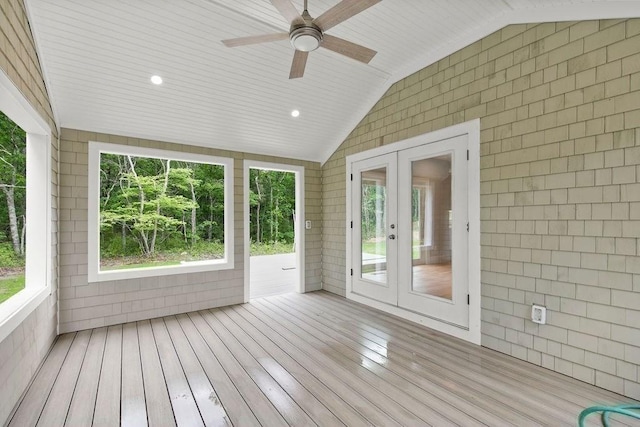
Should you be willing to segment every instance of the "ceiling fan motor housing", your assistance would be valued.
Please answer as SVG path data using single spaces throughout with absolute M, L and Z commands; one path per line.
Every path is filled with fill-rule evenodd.
M 317 49 L 321 44 L 323 37 L 323 33 L 320 27 L 313 23 L 312 19 L 305 7 L 305 9 L 301 16 L 303 21 L 293 23 L 291 27 L 289 36 L 292 46 L 297 50 L 305 52 L 309 52 Z

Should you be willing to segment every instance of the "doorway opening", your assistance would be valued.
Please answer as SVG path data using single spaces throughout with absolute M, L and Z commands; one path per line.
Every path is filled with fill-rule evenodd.
M 245 301 L 252 299 L 292 292 L 302 292 L 304 275 L 303 268 L 303 232 L 304 228 L 303 195 L 303 167 L 252 161 L 245 161 L 244 169 L 245 257 Z

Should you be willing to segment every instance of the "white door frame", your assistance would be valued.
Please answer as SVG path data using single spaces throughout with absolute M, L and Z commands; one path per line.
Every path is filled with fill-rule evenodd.
M 249 187 L 249 173 L 250 169 L 261 169 L 295 173 L 295 199 L 296 221 L 294 227 L 294 231 L 296 238 L 296 244 L 295 248 L 296 256 L 296 268 L 298 272 L 297 285 L 297 292 L 303 293 L 305 289 L 305 241 L 304 184 L 304 167 L 300 166 L 266 162 L 245 159 L 243 162 L 243 214 L 244 236 L 244 303 L 249 302 L 250 298 L 250 220 Z
M 476 119 L 471 121 L 460 124 L 352 155 L 346 157 L 346 298 L 353 300 L 418 323 L 439 331 L 465 340 L 480 345 L 481 339 L 480 245 L 480 120 Z M 350 225 L 353 218 L 351 206 L 352 198 L 351 183 L 352 163 L 364 159 L 448 139 L 467 134 L 469 155 L 468 168 L 468 190 L 469 234 L 468 238 L 469 252 L 468 266 L 469 284 L 469 328 L 464 328 L 436 320 L 432 318 L 411 311 L 387 304 L 353 293 L 351 276 L 352 262 L 352 234 Z

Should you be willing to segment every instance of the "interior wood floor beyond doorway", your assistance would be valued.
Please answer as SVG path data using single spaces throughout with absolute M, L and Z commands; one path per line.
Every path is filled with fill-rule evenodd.
M 452 265 L 450 262 L 439 264 L 417 264 L 412 267 L 412 290 L 415 292 L 426 294 L 451 300 L 452 294 Z M 387 283 L 387 271 L 383 269 L 382 270 L 363 274 L 364 278 L 380 283 Z
M 452 265 L 450 262 L 439 264 L 422 264 L 413 266 L 412 287 L 413 291 L 451 300 L 452 296 Z
M 10 426 L 147 426 L 222 426 L 302 426 L 309 425 L 332 426 L 449 426 L 498 426 L 575 425 L 578 414 L 585 406 L 631 402 L 627 398 L 479 346 L 461 341 L 322 291 L 308 294 L 289 294 L 250 301 L 252 303 L 60 335 L 10 420 Z

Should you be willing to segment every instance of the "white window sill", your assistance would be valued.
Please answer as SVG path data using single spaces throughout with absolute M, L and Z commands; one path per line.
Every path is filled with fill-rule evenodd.
M 126 269 L 95 272 L 89 272 L 89 283 L 117 280 L 121 280 L 150 277 L 191 273 L 232 269 L 234 268 L 233 260 L 227 259 L 222 259 L 218 260 L 184 261 L 177 265 Z
M 8 336 L 50 295 L 50 287 L 40 287 L 38 288 L 27 288 L 21 291 L 4 302 L 0 304 L 0 343 Z

